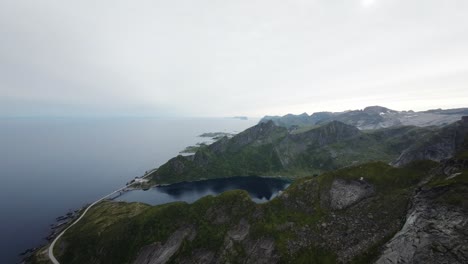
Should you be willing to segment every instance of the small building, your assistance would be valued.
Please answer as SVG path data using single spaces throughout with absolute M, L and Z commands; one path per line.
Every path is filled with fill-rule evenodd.
M 141 178 L 135 178 L 134 182 L 135 181 L 137 183 L 146 183 L 150 180 L 147 179 Z

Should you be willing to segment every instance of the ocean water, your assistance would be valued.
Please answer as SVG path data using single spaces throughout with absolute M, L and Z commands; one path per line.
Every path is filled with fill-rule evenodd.
M 24 119 L 0 119 L 0 263 L 17 263 L 20 259 L 17 255 L 26 249 L 45 243 L 44 237 L 49 234 L 49 225 L 54 223 L 55 218 L 94 200 L 122 186 L 132 178 L 143 175 L 145 171 L 159 166 L 188 146 L 206 140 L 197 136 L 205 132 L 239 132 L 257 123 L 258 119 L 245 120 L 216 118 L 190 119 L 125 118 L 97 119 L 65 119 L 28 118 Z
M 249 176 L 247 177 L 236 177 L 224 178 L 190 182 L 185 182 L 164 186 L 160 186 L 152 188 L 146 191 L 140 190 L 129 191 L 120 196 L 115 199 L 116 201 L 135 202 L 140 202 L 155 205 L 178 201 L 183 201 L 192 203 L 204 196 L 211 195 L 215 196 L 223 192 L 231 190 L 245 190 L 250 196 L 255 203 L 263 203 L 268 201 L 275 197 L 291 183 L 284 179 Z

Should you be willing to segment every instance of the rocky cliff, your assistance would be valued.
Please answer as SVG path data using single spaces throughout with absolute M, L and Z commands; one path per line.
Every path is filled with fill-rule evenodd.
M 466 198 L 468 194 L 468 160 L 460 160 L 450 159 L 442 162 L 432 173 L 431 179 L 415 191 L 406 217 L 406 221 L 403 227 L 383 248 L 381 256 L 375 261 L 378 263 L 468 263 L 468 202 Z
M 439 161 L 453 157 L 456 153 L 460 151 L 463 146 L 465 141 L 468 137 L 468 122 L 462 120 L 444 127 L 428 138 L 424 138 L 422 137 L 418 143 L 411 146 L 404 150 L 400 156 L 391 164 L 395 166 L 401 166 L 416 160 L 430 160 Z
M 468 187 L 466 186 L 444 186 L 420 190 L 414 197 L 403 228 L 385 245 L 382 255 L 377 259 L 376 263 L 388 264 L 393 263 L 468 263 L 468 208 L 466 204 L 461 206 L 450 204 L 451 195 L 455 194 L 464 197 L 468 197 Z M 463 201 L 457 200 L 456 203 L 464 203 Z

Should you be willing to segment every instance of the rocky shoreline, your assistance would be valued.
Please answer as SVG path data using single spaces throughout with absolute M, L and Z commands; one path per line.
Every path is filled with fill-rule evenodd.
M 47 242 L 36 247 L 28 248 L 22 252 L 18 254 L 22 259 L 20 263 L 24 263 L 39 250 L 44 248 L 46 246 L 52 241 L 64 230 L 80 216 L 82 211 L 86 209 L 90 204 L 89 202 L 78 209 L 74 210 L 70 210 L 66 214 L 59 216 L 55 218 L 55 222 L 49 225 L 50 229 L 48 233 L 44 238 Z M 140 177 L 136 177 L 130 181 L 126 183 L 127 188 L 124 189 L 118 193 L 114 196 L 107 199 L 108 200 L 114 200 L 129 191 L 141 189 L 146 190 L 144 186 L 139 187 L 129 186 L 135 183 L 135 181 L 141 181 L 141 183 L 146 183 L 142 181 L 158 168 L 155 168 L 147 171 L 146 170 L 144 175 Z
M 62 232 L 66 227 L 79 217 L 81 211 L 90 204 L 86 204 L 79 209 L 74 210 L 69 212 L 64 215 L 59 216 L 55 218 L 55 223 L 50 224 L 49 229 L 48 235 L 43 238 L 47 241 L 45 244 L 41 244 L 37 247 L 29 248 L 18 254 L 19 256 L 23 258 L 22 263 L 40 249 L 47 245 L 51 241 L 56 238 L 56 236 Z

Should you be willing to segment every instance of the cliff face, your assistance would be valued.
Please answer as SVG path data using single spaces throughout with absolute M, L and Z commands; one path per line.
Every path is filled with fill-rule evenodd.
M 297 144 L 301 144 L 316 147 L 321 147 L 355 137 L 360 135 L 361 131 L 355 127 L 350 125 L 347 125 L 341 122 L 336 121 L 332 121 L 332 122 L 317 128 L 298 134 L 290 134 L 289 139 Z
M 466 202 L 457 200 L 454 205 L 451 199 L 454 194 L 461 197 L 468 197 L 468 186 L 462 185 L 460 186 L 444 186 L 421 190 L 414 197 L 403 228 L 384 246 L 384 250 L 382 254 L 375 263 L 381 264 L 400 263 L 468 263 L 468 207 Z M 461 206 L 456 205 L 461 202 Z
M 375 262 L 377 263 L 468 263 L 468 202 L 466 198 L 468 194 L 468 159 L 451 159 L 443 160 L 418 187 L 415 191 L 406 217 L 406 221 L 402 229 L 383 247 L 381 256 Z M 461 150 L 458 154 L 466 152 L 468 148 Z
M 427 139 L 422 138 L 420 142 L 406 149 L 392 164 L 395 166 L 402 166 L 416 160 L 428 160 L 439 161 L 453 157 L 455 153 L 459 152 L 463 146 L 468 134 L 468 122 L 462 120 L 451 125 L 444 127 L 434 135 Z

